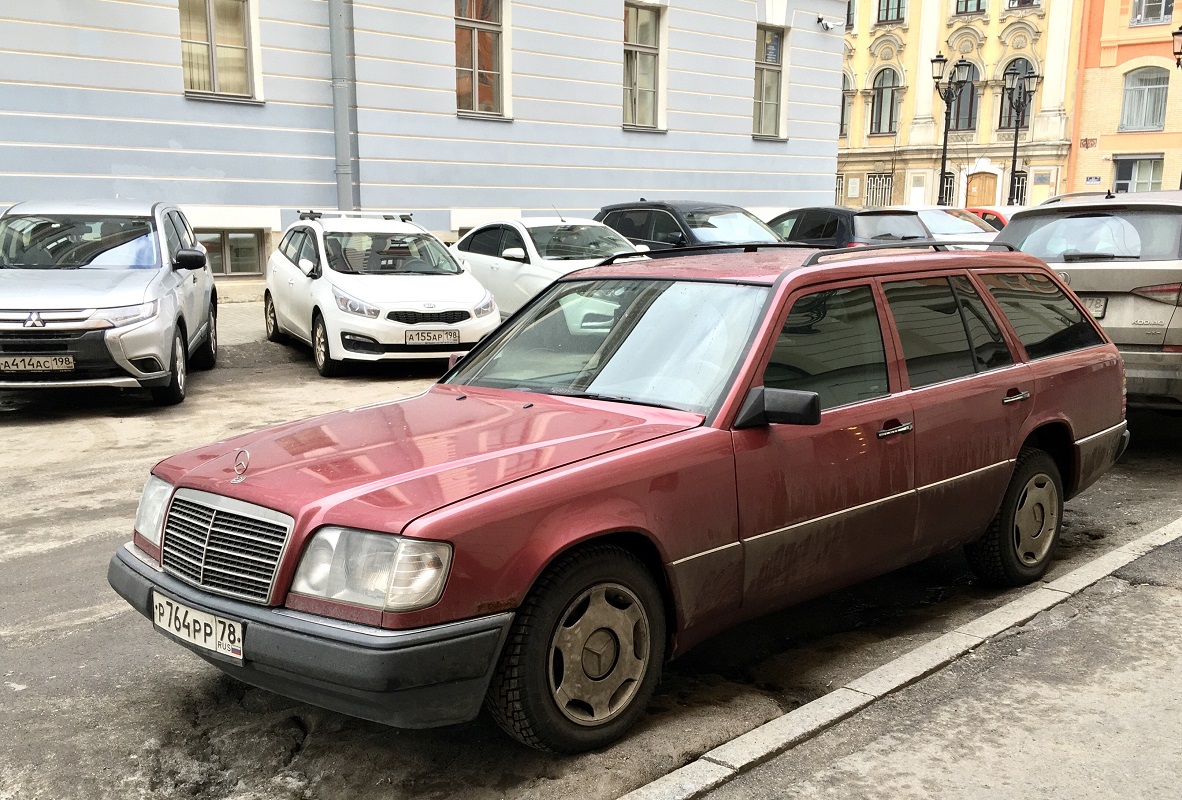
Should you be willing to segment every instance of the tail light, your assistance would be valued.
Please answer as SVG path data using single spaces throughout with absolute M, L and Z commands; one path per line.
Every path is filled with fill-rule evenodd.
M 846 248 L 855 248 L 859 247 L 866 246 L 864 243 L 856 242 L 849 242 L 846 246 Z
M 1178 306 L 1182 304 L 1182 284 L 1175 283 L 1155 285 L 1137 288 L 1132 290 L 1132 294 L 1153 300 Z
M 1162 352 L 1169 353 L 1182 353 L 1182 345 L 1162 345 Z

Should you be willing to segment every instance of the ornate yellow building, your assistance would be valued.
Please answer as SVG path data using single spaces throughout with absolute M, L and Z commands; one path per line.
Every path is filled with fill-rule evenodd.
M 1082 42 L 1081 67 L 1077 74 L 1079 110 L 1073 121 L 1073 151 L 1067 191 L 1110 190 L 1118 192 L 1182 188 L 1182 105 L 1175 100 L 1182 89 L 1182 71 L 1175 69 L 1171 38 L 1173 1 L 1165 0 L 1088 0 L 1079 36 Z
M 1065 190 L 1071 141 L 1070 118 L 1077 88 L 1078 36 L 1083 4 L 1074 0 L 850 0 L 847 23 L 836 201 L 849 206 L 937 203 L 940 193 L 939 176 L 946 107 L 933 82 L 932 59 L 944 54 L 950 74 L 959 58 L 969 62 L 969 81 L 953 103 L 947 154 L 948 196 L 952 205 L 1005 205 L 1009 196 L 1015 131 L 1018 136 L 1018 201 L 1032 204 Z M 1041 78 L 1027 109 L 1015 108 L 1006 89 L 1006 71 L 1019 75 L 1034 73 Z

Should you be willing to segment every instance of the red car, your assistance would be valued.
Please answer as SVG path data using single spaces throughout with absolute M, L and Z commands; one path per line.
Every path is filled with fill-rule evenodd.
M 643 712 L 666 660 L 734 624 L 962 545 L 983 580 L 1009 586 L 1034 581 L 1046 571 L 1059 533 L 1063 500 L 1084 491 L 1110 467 L 1125 444 L 1122 359 L 1092 318 L 1042 261 L 1010 252 L 813 251 L 783 247 L 756 252 L 701 255 L 596 267 L 560 279 L 513 316 L 431 389 L 416 397 L 278 426 L 169 458 L 151 470 L 132 539 L 110 562 L 109 583 L 160 630 L 234 677 L 300 700 L 391 725 L 422 728 L 473 719 L 484 703 L 506 731 L 531 746 L 566 753 L 596 748 L 622 735 Z

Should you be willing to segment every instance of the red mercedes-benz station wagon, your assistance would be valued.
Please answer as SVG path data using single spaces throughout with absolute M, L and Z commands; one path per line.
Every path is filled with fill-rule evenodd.
M 1063 501 L 1085 490 L 1111 466 L 1126 444 L 1122 359 L 1087 311 L 1040 260 L 1014 252 L 951 252 L 911 249 L 822 252 L 782 247 L 606 265 L 574 273 L 542 292 L 422 395 L 262 430 L 169 458 L 155 466 L 143 492 L 132 541 L 117 552 L 108 569 L 111 586 L 162 631 L 235 678 L 300 700 L 394 726 L 425 727 L 470 720 L 484 703 L 505 731 L 533 747 L 575 753 L 620 737 L 645 709 L 665 661 L 731 625 L 962 545 L 980 578 L 996 585 L 1020 585 L 1044 575 L 1059 535 Z

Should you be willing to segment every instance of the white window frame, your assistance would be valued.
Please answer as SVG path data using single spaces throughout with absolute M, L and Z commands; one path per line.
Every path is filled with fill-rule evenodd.
M 1130 12 L 1130 27 L 1148 25 L 1168 24 L 1172 22 L 1173 0 L 1132 0 Z
M 1113 167 L 1113 186 L 1116 193 L 1155 191 L 1160 190 L 1164 171 L 1164 157 L 1160 154 L 1114 158 Z M 1118 171 L 1122 165 L 1132 163 L 1130 180 L 1118 180 Z
M 756 51 L 753 120 L 753 135 L 762 138 L 783 138 L 784 94 L 784 46 L 787 38 L 785 29 L 760 25 L 757 29 L 757 44 Z M 763 129 L 764 111 L 767 104 L 764 99 L 764 87 L 770 75 L 775 75 L 776 85 L 775 113 L 773 119 L 774 128 L 770 131 Z M 765 35 L 770 34 L 779 36 L 778 62 L 763 61 Z
M 865 207 L 885 207 L 893 204 L 893 173 L 867 173 L 866 180 Z M 883 202 L 873 202 L 879 199 Z
M 217 49 L 215 7 L 215 0 L 178 0 L 178 14 L 183 13 L 182 4 L 187 3 L 205 4 L 206 41 L 185 39 L 181 31 L 182 56 L 181 60 L 182 76 L 186 95 L 198 98 L 263 101 L 262 88 L 261 59 L 258 45 L 259 39 L 258 5 L 256 0 L 237 0 L 243 4 L 244 32 L 244 46 L 228 45 L 222 47 L 242 50 L 245 55 L 247 87 L 245 93 L 223 91 L 218 78 L 216 53 Z M 202 74 L 208 84 L 209 89 L 193 86 L 194 69 L 186 63 L 185 50 L 187 45 L 203 46 L 207 48 L 207 68 Z
M 506 35 L 510 3 L 505 0 L 495 0 L 498 4 L 498 22 L 492 22 L 459 16 L 457 8 L 454 20 L 457 37 L 460 29 L 470 30 L 471 34 L 471 68 L 462 68 L 456 62 L 456 94 L 457 114 L 496 118 L 508 117 L 508 50 L 506 46 Z M 498 61 L 498 70 L 481 69 L 479 61 L 479 32 L 494 34 Z M 481 73 L 495 75 L 496 108 L 490 110 L 479 109 L 478 77 Z M 461 71 L 468 71 L 472 74 L 471 95 L 472 107 L 461 107 L 459 103 L 459 84 Z
M 1168 103 L 1169 71 L 1159 67 L 1145 67 L 1125 73 L 1119 131 L 1155 131 L 1164 130 Z M 1142 80 L 1154 78 L 1160 81 L 1150 85 L 1133 85 Z
M 660 4 L 643 2 L 626 2 L 624 6 L 624 18 L 622 90 L 624 94 L 622 99 L 623 127 L 627 129 L 644 130 L 662 130 L 664 126 L 665 53 L 667 49 L 666 36 L 666 9 Z M 638 121 L 640 91 L 650 91 L 628 83 L 628 64 L 631 59 L 638 59 L 639 55 L 655 55 L 655 71 L 653 93 L 653 119 L 651 123 Z M 652 12 L 655 16 L 657 41 L 656 46 L 628 41 L 627 9 Z M 639 70 L 634 66 L 632 75 L 639 76 Z

